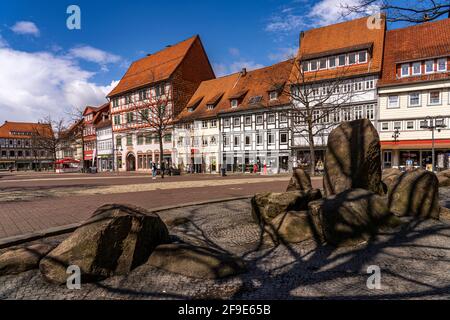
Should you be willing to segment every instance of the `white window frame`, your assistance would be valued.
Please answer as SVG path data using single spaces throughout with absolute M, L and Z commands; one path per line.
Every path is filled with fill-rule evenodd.
M 420 107 L 421 105 L 421 92 L 410 92 L 408 95 L 408 107 Z M 411 101 L 411 96 L 414 94 L 418 94 L 419 98 L 419 100 L 417 104 L 412 104 Z
M 408 63 L 406 64 L 401 64 L 400 70 L 402 72 L 400 73 L 401 77 L 406 77 L 410 76 L 410 64 Z M 408 69 L 407 74 L 404 74 L 404 67 L 407 67 Z
M 231 102 L 231 108 L 237 108 L 238 106 L 238 100 L 236 99 L 232 99 Z
M 368 62 L 367 55 L 367 51 L 361 51 L 357 53 L 359 54 L 357 56 L 358 60 L 358 63 L 363 64 L 361 63 L 366 63 Z M 359 60 L 361 52 L 362 53 L 366 54 L 365 55 L 365 59 L 366 60 L 362 61 Z
M 275 145 L 276 141 L 275 133 L 268 133 L 267 136 L 267 141 L 268 145 Z M 271 135 L 273 137 L 272 142 L 270 142 L 271 138 L 270 140 Z
M 406 130 L 414 130 L 415 125 L 414 121 L 410 120 L 409 120 L 407 121 L 406 122 Z M 412 128 L 410 128 L 408 127 L 408 123 L 412 123 Z
M 420 62 L 414 62 L 411 67 L 411 74 L 414 75 L 421 75 L 422 71 L 422 63 Z M 415 66 L 419 66 L 419 72 L 417 73 L 413 70 L 415 70 Z
M 402 130 L 402 121 L 394 121 L 393 126 L 393 130 L 399 129 L 397 130 Z M 396 124 L 399 124 L 399 126 L 397 129 Z
M 262 115 L 256 115 L 256 125 L 263 125 L 264 123 L 264 116 Z M 261 119 L 261 122 L 258 121 L 258 119 Z
M 336 58 L 335 56 L 331 57 L 328 57 L 327 60 L 327 65 L 329 69 L 333 69 L 337 67 Z M 332 66 L 330 65 L 330 61 L 334 61 L 334 66 Z
M 437 105 L 441 105 L 442 103 L 442 91 L 438 90 L 431 90 L 428 94 L 428 105 L 433 106 Z M 431 93 L 433 93 L 434 92 L 438 92 L 439 94 L 439 102 L 437 103 L 432 103 L 431 100 Z
M 323 70 L 327 69 L 327 62 L 328 64 L 327 60 L 329 59 L 325 58 L 320 58 L 322 59 L 318 59 L 318 64 L 319 70 Z M 321 62 L 322 62 L 325 61 L 324 67 L 321 66 Z
M 398 108 L 399 108 L 399 99 L 400 99 L 398 95 L 390 95 L 386 98 L 388 99 L 387 108 L 391 109 Z M 396 97 L 397 98 L 396 103 L 397 104 L 393 105 L 392 106 L 390 98 L 392 97 Z
M 425 61 L 425 74 L 429 74 L 434 73 L 434 60 L 429 60 Z M 427 69 L 428 63 L 432 62 L 430 63 L 432 63 L 432 71 L 428 71 Z
M 278 92 L 276 91 L 271 91 L 269 94 L 269 100 L 271 101 L 278 100 Z
M 340 54 L 342 55 L 338 55 L 337 58 L 337 66 L 341 67 L 347 65 L 347 56 L 344 54 Z M 341 65 L 340 62 L 340 57 L 344 57 L 344 64 Z
M 287 144 L 289 139 L 288 134 L 287 132 L 280 132 L 280 144 Z M 286 140 L 284 143 L 282 140 L 282 136 L 284 135 L 286 136 Z
M 270 124 L 275 124 L 276 122 L 276 115 L 273 113 L 271 113 L 267 115 L 267 123 Z M 271 117 L 273 117 L 273 121 L 270 120 Z
M 348 56 L 347 59 L 348 65 L 353 65 L 358 63 L 358 53 L 354 52 L 355 53 L 350 53 L 346 56 Z M 351 55 L 355 55 L 354 63 L 350 63 L 350 57 Z
M 436 66 L 437 72 L 446 72 L 447 70 L 447 58 L 441 58 L 437 60 L 437 62 Z M 439 66 L 441 61 L 444 61 L 444 69 L 439 69 Z
M 382 122 L 381 125 L 381 131 L 389 131 L 389 122 Z M 387 124 L 387 128 L 385 130 L 384 125 Z

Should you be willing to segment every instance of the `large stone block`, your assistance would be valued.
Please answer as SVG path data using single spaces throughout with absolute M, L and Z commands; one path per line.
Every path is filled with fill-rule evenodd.
M 380 195 L 384 194 L 383 186 L 381 182 L 381 160 L 379 136 L 376 130 L 369 119 L 361 119 L 348 122 L 343 122 L 337 128 L 333 129 L 328 138 L 328 143 L 325 158 L 324 191 L 326 196 L 337 194 L 349 189 L 358 188 L 366 189 Z
M 56 283 L 65 283 L 68 276 L 65 271 L 69 265 L 75 265 L 81 268 L 82 282 L 89 282 L 103 279 L 116 274 L 125 274 L 146 261 L 156 246 L 160 244 L 169 242 L 169 236 L 167 228 L 158 215 L 138 207 L 118 204 L 103 205 L 94 212 L 93 216 L 88 220 L 44 258 L 40 262 L 40 271 L 46 280 Z

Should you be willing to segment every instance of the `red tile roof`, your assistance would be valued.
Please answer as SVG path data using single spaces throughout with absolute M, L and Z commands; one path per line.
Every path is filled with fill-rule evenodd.
M 347 77 L 381 72 L 385 29 L 386 29 L 385 16 L 382 14 L 380 28 L 368 28 L 368 21 L 369 17 L 365 17 L 309 30 L 304 32 L 300 39 L 300 47 L 296 58 L 298 62 L 305 60 L 359 50 L 368 49 L 372 54 L 367 63 L 332 69 L 313 72 L 305 72 L 304 77 L 305 82 L 318 81 L 340 77 Z M 297 82 L 302 78 L 299 72 L 299 67 L 294 67 L 290 79 L 291 82 Z
M 13 122 L 6 121 L 0 128 L 0 138 L 31 138 L 31 135 L 28 134 L 20 135 L 13 134 L 16 132 L 23 133 L 33 133 L 38 132 L 43 135 L 52 136 L 53 134 L 52 128 L 49 124 L 35 123 Z
M 423 81 L 429 81 L 445 79 L 450 79 L 450 73 L 439 73 L 401 78 L 397 78 L 397 65 L 402 62 L 406 62 L 419 61 L 437 57 L 450 56 L 450 18 L 432 22 L 428 22 L 404 28 L 391 30 L 386 33 L 382 75 L 378 85 L 381 86 L 396 84 L 400 84 Z
M 172 75 L 183 60 L 191 47 L 196 41 L 200 41 L 199 36 L 197 35 L 188 39 L 166 48 L 165 49 L 133 62 L 118 84 L 107 96 L 110 97 L 157 82 L 167 80 Z
M 235 112 L 278 106 L 289 103 L 289 98 L 284 91 L 293 65 L 293 60 L 288 60 L 271 66 L 251 71 L 247 71 L 244 76 L 240 73 L 236 73 L 223 77 L 202 82 L 185 109 L 180 114 L 177 118 L 177 121 L 189 121 L 215 117 L 220 113 Z M 269 91 L 279 90 L 280 94 L 279 98 L 274 101 L 269 101 Z M 237 108 L 231 108 L 230 98 L 241 98 L 241 102 Z M 250 103 L 250 99 L 257 96 L 261 96 L 261 101 L 255 104 Z M 208 110 L 207 105 L 219 100 L 214 110 Z M 196 102 L 198 105 L 193 112 L 189 112 L 188 108 L 194 106 Z

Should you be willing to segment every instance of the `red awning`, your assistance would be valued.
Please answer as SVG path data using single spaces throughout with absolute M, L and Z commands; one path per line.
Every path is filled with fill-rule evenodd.
M 65 159 L 60 159 L 56 161 L 55 160 L 55 164 L 66 164 L 75 163 L 79 163 L 80 161 L 75 159 L 69 158 L 63 158 Z

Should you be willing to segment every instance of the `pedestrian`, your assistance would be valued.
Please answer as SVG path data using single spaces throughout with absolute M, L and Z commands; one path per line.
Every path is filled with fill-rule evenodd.
M 253 167 L 253 172 L 256 173 L 258 172 L 258 165 L 255 163 Z
M 152 162 L 152 179 L 156 179 L 157 171 L 157 167 L 155 162 Z

